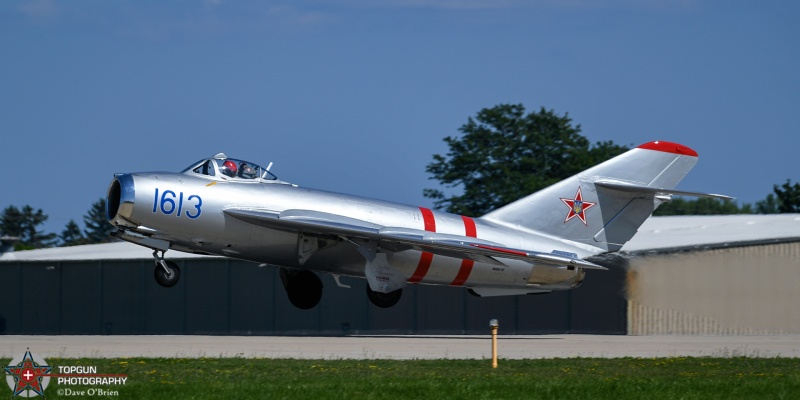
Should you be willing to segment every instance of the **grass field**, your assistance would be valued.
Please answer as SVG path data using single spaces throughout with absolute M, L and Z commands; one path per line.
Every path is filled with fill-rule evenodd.
M 125 386 L 60 386 L 53 377 L 45 393 L 46 398 L 190 399 L 257 399 L 274 398 L 305 399 L 418 399 L 701 399 L 800 399 L 800 359 L 776 358 L 717 358 L 593 359 L 500 360 L 499 369 L 492 370 L 489 360 L 425 360 L 403 361 L 381 360 L 296 360 L 217 358 L 193 359 L 65 359 L 47 358 L 50 366 L 96 366 L 98 374 L 128 374 L 128 380 Z M 93 396 L 76 392 L 100 388 L 110 392 L 91 392 Z

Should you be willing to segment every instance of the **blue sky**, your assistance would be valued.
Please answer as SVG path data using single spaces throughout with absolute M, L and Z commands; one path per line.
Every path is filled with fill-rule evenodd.
M 281 178 L 301 185 L 429 206 L 421 191 L 438 185 L 424 172 L 434 153 L 446 154 L 445 136 L 458 134 L 458 128 L 480 109 L 503 103 L 522 103 L 530 110 L 542 107 L 569 114 L 590 140 L 635 145 L 658 139 L 680 142 L 700 152 L 700 162 L 679 187 L 731 195 L 746 203 L 763 199 L 777 182 L 798 181 L 798 120 L 800 105 L 800 3 L 788 1 L 761 2 L 672 0 L 614 1 L 415 0 L 223 1 L 105 1 L 0 1 L 0 127 L 5 171 L 0 197 L 0 207 L 30 205 L 50 215 L 45 231 L 60 232 L 71 218 L 80 223 L 92 203 L 104 195 L 114 172 L 177 170 L 220 151 L 267 166 Z

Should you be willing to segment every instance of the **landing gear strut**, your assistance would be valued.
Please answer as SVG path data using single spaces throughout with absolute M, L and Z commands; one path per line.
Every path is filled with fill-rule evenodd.
M 161 256 L 158 256 L 158 251 L 157 250 L 152 253 L 155 260 L 155 265 L 154 276 L 157 283 L 163 287 L 171 287 L 178 283 L 180 276 L 180 269 L 176 263 L 172 261 L 168 261 L 164 259 L 164 254 L 163 250 Z

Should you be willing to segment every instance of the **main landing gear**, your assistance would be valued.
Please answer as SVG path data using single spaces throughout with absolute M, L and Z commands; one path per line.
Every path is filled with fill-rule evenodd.
M 158 251 L 154 249 L 153 255 L 155 262 L 155 267 L 154 274 L 156 282 L 163 287 L 171 287 L 178 283 L 180 276 L 180 269 L 175 262 L 165 260 L 163 250 L 161 256 L 158 256 Z
M 309 270 L 302 269 L 280 268 L 280 277 L 290 302 L 296 307 L 303 310 L 308 310 L 318 305 L 322 297 L 323 285 L 318 275 Z M 181 272 L 176 262 L 164 260 L 164 251 L 159 255 L 156 249 L 152 254 L 155 261 L 154 278 L 160 286 L 169 288 L 176 285 L 179 281 Z M 375 292 L 366 284 L 367 296 L 372 304 L 381 308 L 389 308 L 398 303 L 402 295 L 402 288 L 388 293 Z
M 280 277 L 286 292 L 288 298 L 292 305 L 303 310 L 308 310 L 318 305 L 322 297 L 323 285 L 321 280 L 318 275 L 309 270 L 286 268 L 280 268 Z M 398 289 L 389 293 L 382 293 L 371 290 L 368 284 L 366 287 L 367 295 L 371 303 L 380 308 L 389 308 L 397 304 L 402 295 L 402 289 Z M 340 284 L 337 282 L 340 286 L 347 287 Z
M 389 308 L 395 305 L 400 299 L 402 295 L 402 289 L 398 289 L 394 291 L 387 293 L 383 293 L 374 291 L 367 285 L 366 287 L 367 295 L 372 304 L 378 307 L 383 308 Z
M 289 300 L 295 307 L 305 310 L 313 308 L 321 301 L 323 286 L 321 279 L 313 272 L 308 270 L 280 268 L 280 277 L 287 294 Z

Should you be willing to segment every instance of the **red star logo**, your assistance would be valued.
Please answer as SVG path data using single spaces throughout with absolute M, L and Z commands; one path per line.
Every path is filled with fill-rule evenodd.
M 565 223 L 573 218 L 578 217 L 582 221 L 585 226 L 588 226 L 585 215 L 586 210 L 597 204 L 593 202 L 583 201 L 582 196 L 581 187 L 579 186 L 574 198 L 560 198 L 563 203 L 570 209 L 564 221 Z
M 4 367 L 5 371 L 13 377 L 15 384 L 13 391 L 14 398 L 25 390 L 31 390 L 39 395 L 44 396 L 43 391 L 42 380 L 53 368 L 49 366 L 43 366 L 35 362 L 29 350 L 25 354 L 22 361 L 15 366 L 10 366 Z

